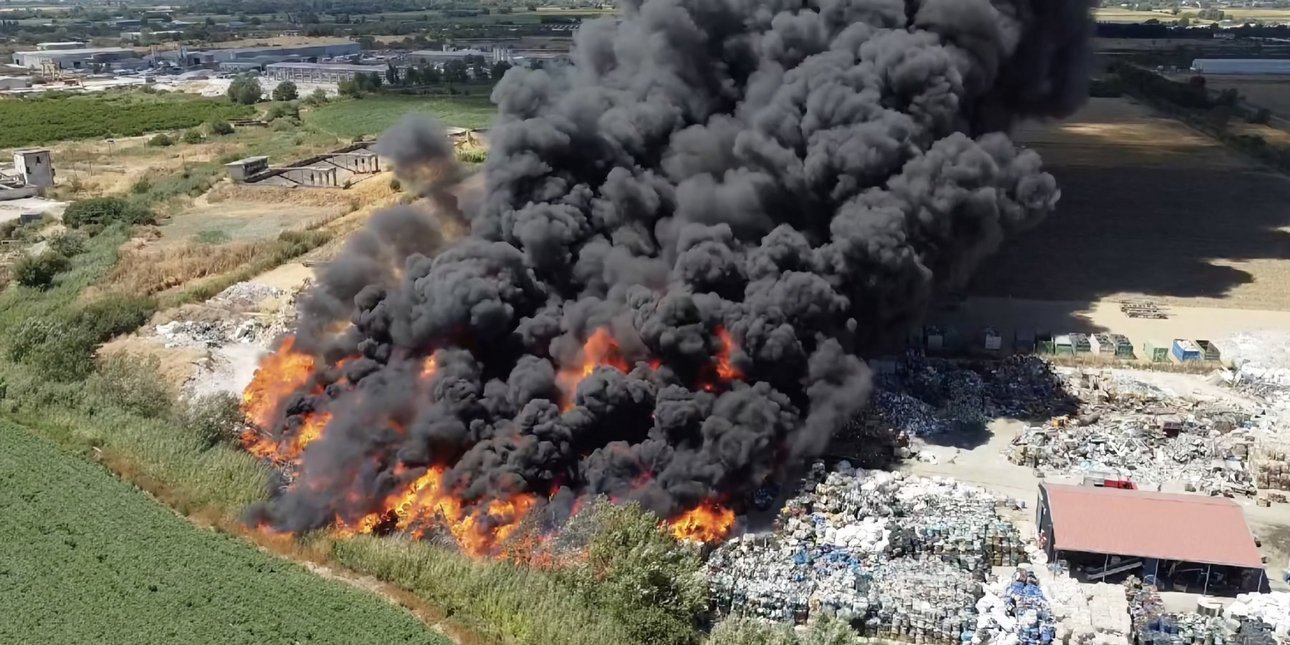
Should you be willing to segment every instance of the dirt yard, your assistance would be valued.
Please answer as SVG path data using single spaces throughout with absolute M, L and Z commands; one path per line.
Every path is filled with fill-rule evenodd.
M 979 272 L 970 289 L 972 295 L 1084 303 L 1088 309 L 1101 300 L 1147 296 L 1171 306 L 1290 311 L 1290 205 L 1290 179 L 1267 170 L 1180 123 L 1124 99 L 1093 99 L 1086 108 L 1066 122 L 1028 125 L 1017 132 L 1018 141 L 1039 151 L 1062 187 L 1063 196 L 1057 212 L 1038 227 L 1009 241 Z

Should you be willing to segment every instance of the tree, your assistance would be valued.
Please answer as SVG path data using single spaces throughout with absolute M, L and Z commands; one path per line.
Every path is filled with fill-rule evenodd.
M 338 91 L 339 95 L 349 97 L 358 98 L 362 96 L 362 90 L 356 78 L 354 79 L 348 79 L 340 81 L 338 85 Z
M 489 75 L 492 80 L 500 80 L 506 72 L 508 70 L 512 67 L 507 61 L 498 61 L 493 65 Z
M 199 144 L 204 141 L 204 137 L 196 130 L 189 130 L 184 133 L 182 140 L 184 144 Z
M 272 92 L 272 96 L 273 100 L 283 102 L 296 100 L 299 96 L 297 86 L 291 81 L 283 81 L 276 86 Z
M 316 88 L 305 100 L 309 105 L 318 106 L 324 105 L 329 101 L 326 92 L 321 88 Z
M 208 128 L 211 134 L 221 136 L 233 134 L 234 130 L 231 124 L 225 121 L 214 121 L 209 124 Z
M 241 75 L 230 84 L 227 95 L 233 102 L 245 105 L 252 105 L 259 101 L 263 94 L 263 90 L 259 82 L 255 77 L 247 75 Z
M 385 79 L 386 83 L 392 86 L 400 84 L 400 78 L 399 69 L 392 63 L 390 63 L 385 73 Z
M 147 143 L 148 146 L 157 147 L 168 147 L 174 144 L 174 142 L 166 133 L 159 133 L 150 139 Z
M 463 83 L 469 80 L 466 63 L 460 60 L 452 60 L 444 64 L 444 79 L 448 82 L 458 82 Z

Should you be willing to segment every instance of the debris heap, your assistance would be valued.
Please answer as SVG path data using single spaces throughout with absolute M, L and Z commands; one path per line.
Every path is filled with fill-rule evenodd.
M 973 643 L 988 642 L 1027 645 L 1038 645 L 1052 643 L 1056 636 L 1056 618 L 1035 574 L 1029 568 L 1021 567 L 1010 577 L 1001 577 L 983 586 L 985 593 L 976 605 L 978 617 Z
M 798 624 L 815 612 L 834 613 L 872 634 L 889 638 L 957 638 L 976 629 L 975 603 L 992 566 L 1016 566 L 1025 551 L 1015 527 L 998 517 L 995 497 L 981 490 L 947 479 L 914 477 L 891 472 L 858 470 L 843 461 L 830 473 L 817 461 L 806 477 L 800 493 L 785 504 L 772 532 L 736 537 L 715 550 L 706 566 L 714 598 L 720 610 Z

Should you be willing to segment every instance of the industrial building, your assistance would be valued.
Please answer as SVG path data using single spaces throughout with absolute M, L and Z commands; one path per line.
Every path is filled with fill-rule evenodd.
M 1240 506 L 1229 499 L 1192 494 L 1170 494 L 1137 490 L 1042 483 L 1040 487 L 1036 518 L 1040 543 L 1051 559 L 1067 561 L 1091 582 L 1126 576 L 1155 577 L 1161 589 L 1212 594 L 1230 594 L 1267 588 L 1263 561 Z
M 267 77 L 275 80 L 282 81 L 324 83 L 337 83 L 353 79 L 359 74 L 367 74 L 371 73 L 382 74 L 386 71 L 385 67 L 337 63 L 319 63 L 285 62 L 265 65 L 265 73 Z
M 1290 75 L 1290 59 L 1194 59 L 1190 70 L 1197 73 L 1221 75 L 1225 74 L 1234 75 Z
M 361 54 L 361 47 L 358 43 L 348 42 L 320 45 L 310 45 L 283 47 L 258 47 L 219 49 L 199 51 L 180 50 L 179 57 L 182 65 L 189 67 L 208 65 L 212 67 L 225 62 L 242 61 L 253 61 L 264 64 L 293 60 L 306 61 L 315 61 L 319 59 L 355 56 Z
M 14 52 L 13 57 L 13 64 L 30 69 L 40 69 L 47 65 L 60 69 L 85 69 L 94 64 L 108 64 L 119 61 L 137 58 L 137 54 L 133 49 L 117 47 L 103 48 L 57 49 Z
M 441 50 L 417 50 L 407 54 L 407 60 L 412 63 L 439 66 L 451 61 L 464 61 L 478 57 L 491 63 L 500 62 L 511 62 L 512 58 L 509 50 L 504 48 L 493 48 L 487 51 L 479 49 L 449 49 L 445 48 Z

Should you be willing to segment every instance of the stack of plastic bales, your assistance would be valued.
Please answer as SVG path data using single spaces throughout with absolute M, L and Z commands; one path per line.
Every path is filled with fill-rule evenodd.
M 1092 585 L 1082 585 L 1071 577 L 1058 565 L 1046 568 L 1035 568 L 1034 573 L 1046 594 L 1057 625 L 1056 641 L 1073 645 L 1123 645 L 1128 642 L 1132 627 L 1128 611 L 1128 603 L 1122 586 L 1103 583 Z
M 1275 591 L 1270 593 L 1251 593 L 1238 595 L 1236 601 L 1225 609 L 1224 616 L 1234 620 L 1257 620 L 1265 624 L 1277 638 L 1284 640 L 1290 639 L 1290 592 Z
M 877 611 L 864 622 L 864 634 L 886 640 L 900 640 L 917 643 L 938 643 L 961 642 L 965 637 L 970 638 L 976 624 L 975 603 L 981 593 L 979 579 L 946 561 L 924 559 L 894 560 L 875 570 L 870 599 Z
M 983 585 L 985 593 L 976 604 L 978 615 L 976 632 L 972 643 L 1000 643 L 1006 645 L 1046 645 L 1053 642 L 1056 636 L 1056 621 L 1047 598 L 1040 587 L 1039 580 L 1029 568 L 1022 566 L 1010 577 L 1001 577 L 991 583 Z
M 1184 613 L 1165 612 L 1158 590 L 1150 584 L 1128 589 L 1135 641 L 1141 645 L 1226 645 L 1232 642 L 1234 635 L 1226 620 L 1218 616 L 1207 616 L 1192 612 Z

